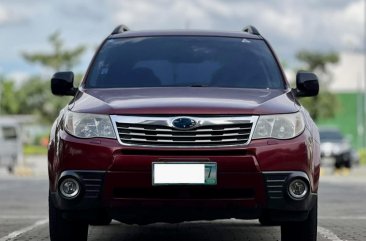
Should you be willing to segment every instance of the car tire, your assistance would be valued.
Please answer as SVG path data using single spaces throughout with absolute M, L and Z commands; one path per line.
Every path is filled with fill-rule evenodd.
M 348 160 L 344 162 L 344 167 L 350 169 L 352 166 L 351 160 Z
M 309 214 L 306 220 L 299 222 L 297 222 L 285 223 L 281 225 L 281 241 L 316 241 L 317 239 L 317 204 L 316 204 L 309 213 Z
M 259 222 L 262 226 L 277 226 L 280 224 L 278 223 L 277 223 L 269 218 L 268 215 L 264 214 L 261 217 L 260 215 Z
M 50 241 L 87 241 L 88 235 L 88 223 L 78 220 L 65 219 L 62 214 L 62 212 L 55 207 L 53 203 L 49 197 L 49 225 Z
M 111 224 L 112 220 L 111 218 L 107 218 L 108 217 L 95 221 L 89 222 L 90 225 L 95 226 L 106 226 Z

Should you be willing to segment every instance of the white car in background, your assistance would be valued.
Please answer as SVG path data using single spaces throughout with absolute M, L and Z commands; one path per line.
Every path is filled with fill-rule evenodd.
M 5 167 L 12 174 L 17 163 L 18 158 L 22 151 L 22 145 L 20 135 L 20 130 L 19 126 L 16 122 L 9 119 L 0 119 L 0 167 Z

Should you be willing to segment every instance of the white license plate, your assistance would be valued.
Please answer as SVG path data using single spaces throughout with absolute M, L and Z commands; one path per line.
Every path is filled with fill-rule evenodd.
M 177 185 L 184 184 L 211 185 L 215 185 L 217 181 L 217 167 L 216 163 L 153 163 L 152 174 L 152 181 L 153 185 Z

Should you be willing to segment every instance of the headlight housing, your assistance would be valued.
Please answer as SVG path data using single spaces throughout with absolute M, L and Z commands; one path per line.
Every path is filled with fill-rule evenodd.
M 289 114 L 267 115 L 260 116 L 257 122 L 254 133 L 252 139 L 274 138 L 277 139 L 290 139 L 295 137 L 301 134 L 305 128 L 305 124 L 304 119 L 302 113 L 298 112 L 297 113 Z
M 64 124 L 64 128 L 69 134 L 79 138 L 92 138 L 97 137 L 117 139 L 115 133 L 110 117 L 108 115 L 104 115 L 83 113 L 79 113 L 67 111 L 65 115 Z

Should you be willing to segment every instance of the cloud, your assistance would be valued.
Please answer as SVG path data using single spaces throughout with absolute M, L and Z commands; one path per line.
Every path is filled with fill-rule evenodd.
M 362 0 L 351 2 L 343 9 L 333 12 L 328 12 L 324 19 L 324 25 L 328 25 L 333 32 L 334 33 L 332 37 L 337 41 L 339 41 L 341 48 L 352 49 L 362 49 L 364 44 L 362 27 L 363 28 L 365 20 L 364 6 L 365 2 Z M 328 20 L 326 23 L 326 19 Z
M 3 25 L 15 24 L 22 23 L 26 18 L 26 16 L 22 14 L 24 13 L 24 12 L 20 10 L 20 11 L 0 4 L 0 26 Z
M 286 61 L 289 67 L 297 67 L 295 55 L 298 50 L 303 49 L 325 51 L 334 50 L 340 52 L 350 50 L 362 50 L 363 46 L 364 0 L 309 0 L 305 1 L 285 0 L 181 0 L 89 0 L 87 6 L 83 0 L 65 0 L 61 1 L 35 0 L 1 0 L 0 7 L 0 33 L 2 46 L 8 46 L 2 49 L 0 64 L 3 68 L 3 72 L 16 72 L 18 68 L 27 71 L 39 71 L 24 63 L 19 53 L 23 51 L 33 52 L 49 48 L 46 37 L 56 30 L 61 31 L 66 46 L 71 47 L 82 44 L 95 47 L 112 31 L 115 26 L 121 23 L 125 24 L 134 30 L 153 29 L 205 29 L 229 31 L 240 31 L 245 26 L 249 24 L 256 26 L 259 30 L 271 43 L 281 59 Z M 88 51 L 88 56 L 84 56 L 81 65 L 83 71 L 92 57 Z
M 9 12 L 4 6 L 0 5 L 0 25 L 7 23 L 10 21 L 11 21 L 10 13 Z
M 114 20 L 119 23 L 124 23 L 139 29 L 166 28 L 183 28 L 188 26 L 186 25 L 197 26 L 210 26 L 211 19 L 207 11 L 199 6 L 198 1 L 166 1 L 162 0 L 154 1 L 137 0 L 133 1 L 116 1 L 112 2 L 118 9 L 114 15 Z
M 79 22 L 81 21 L 91 23 L 100 22 L 105 20 L 108 16 L 108 9 L 102 4 L 100 0 L 88 0 L 88 4 L 85 4 L 85 2 L 77 1 L 64 0 L 59 2 L 55 2 L 54 8 L 59 9 L 60 15 L 65 18 L 78 21 Z
M 343 1 L 339 0 L 311 1 L 299 1 L 287 0 L 279 1 L 271 0 L 267 1 L 217 0 L 206 1 L 202 0 L 173 0 L 169 1 L 163 0 L 152 1 L 148 0 L 122 1 L 112 0 L 110 2 L 114 7 L 114 21 L 127 24 L 136 29 L 171 28 L 197 28 L 227 30 L 239 30 L 245 25 L 249 23 L 256 25 L 260 31 L 278 46 L 281 52 L 285 52 L 285 56 L 293 55 L 296 49 L 341 50 L 350 48 L 350 42 L 354 48 L 361 49 L 363 43 L 362 28 L 364 20 L 364 0 Z

